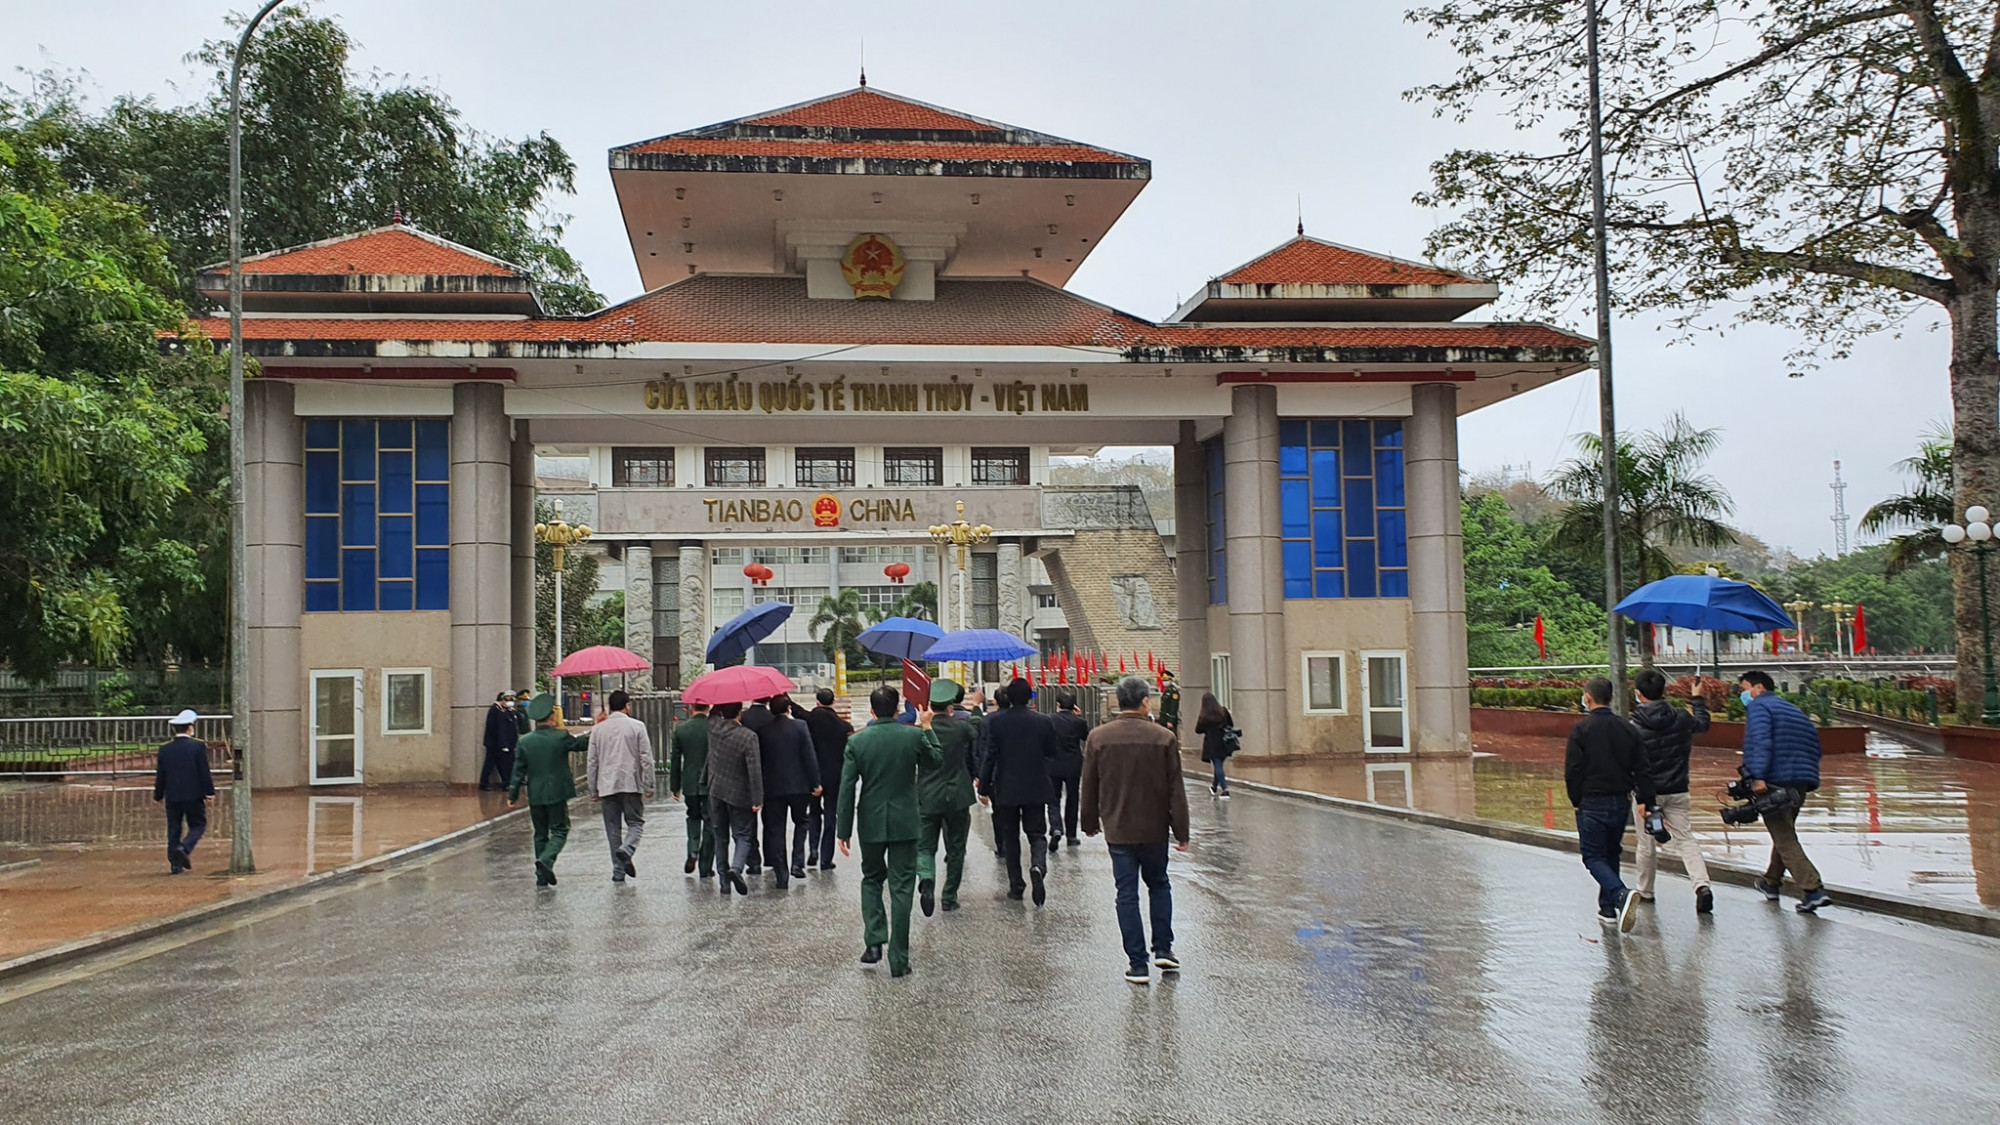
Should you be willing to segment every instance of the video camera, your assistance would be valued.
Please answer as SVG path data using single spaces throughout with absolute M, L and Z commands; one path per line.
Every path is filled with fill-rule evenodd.
M 1725 789 L 1728 797 L 1741 803 L 1721 808 L 1719 812 L 1721 820 L 1727 825 L 1745 825 L 1754 823 L 1770 812 L 1782 812 L 1802 804 L 1800 791 L 1791 788 L 1771 786 L 1759 794 L 1752 787 L 1752 779 L 1740 772 L 1739 778 Z

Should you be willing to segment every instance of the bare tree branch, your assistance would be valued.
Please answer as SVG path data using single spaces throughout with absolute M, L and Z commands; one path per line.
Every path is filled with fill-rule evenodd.
M 1942 304 L 1950 303 L 1958 288 L 1951 280 L 1938 278 L 1907 269 L 1880 265 L 1850 258 L 1825 256 L 1808 253 L 1725 246 L 1720 252 L 1721 261 L 1729 265 L 1792 270 L 1846 278 L 1895 289 Z
M 1814 26 L 1796 36 L 1775 44 L 1754 56 L 1707 78 L 1682 87 L 1636 109 L 1613 109 L 1609 116 L 1613 118 L 1623 117 L 1634 123 L 1643 120 L 1659 110 L 1691 95 L 1713 87 L 1755 69 L 1796 49 L 1828 33 L 1845 27 L 1903 14 L 1907 4 L 1891 4 L 1843 15 Z

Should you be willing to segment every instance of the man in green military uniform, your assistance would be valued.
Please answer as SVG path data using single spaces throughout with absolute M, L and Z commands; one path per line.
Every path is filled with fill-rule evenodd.
M 851 738 L 844 753 L 837 812 L 837 835 L 841 855 L 847 856 L 858 826 L 862 853 L 862 909 L 866 949 L 860 960 L 869 966 L 881 961 L 886 940 L 892 976 L 900 977 L 910 972 L 908 945 L 917 845 L 921 829 L 916 780 L 921 768 L 937 769 L 943 761 L 943 748 L 931 730 L 934 712 L 922 711 L 915 726 L 898 723 L 895 718 L 900 700 L 897 689 L 883 684 L 870 695 L 872 722 Z M 882 898 L 885 881 L 890 895 L 887 915 Z
M 942 898 L 945 912 L 958 910 L 958 891 L 963 875 L 971 818 L 969 810 L 975 799 L 971 753 L 979 726 L 978 717 L 957 718 L 950 712 L 964 695 L 964 688 L 949 679 L 932 680 L 929 702 L 932 715 L 931 730 L 943 749 L 943 759 L 937 767 L 920 766 L 917 776 L 921 837 L 916 859 L 919 901 L 924 916 L 931 916 L 935 910 L 936 852 L 942 834 L 945 852 L 946 875 Z
M 1161 668 L 1160 701 L 1158 708 L 1158 720 L 1160 724 L 1167 727 L 1179 738 L 1181 726 L 1180 711 L 1180 690 L 1170 670 Z
M 715 842 L 712 825 L 707 816 L 708 785 L 706 769 L 709 737 L 708 704 L 691 704 L 691 716 L 675 726 L 671 738 L 670 767 L 670 789 L 676 800 L 686 800 L 688 854 L 683 872 L 691 874 L 699 870 L 699 877 L 704 880 L 714 875 Z
M 577 795 L 569 754 L 587 752 L 588 738 L 571 736 L 554 720 L 554 697 L 544 692 L 534 697 L 525 707 L 528 718 L 536 724 L 536 729 L 520 738 L 515 751 L 512 776 L 508 791 L 509 808 L 516 805 L 525 784 L 532 823 L 538 886 L 554 886 L 558 882 L 552 866 L 565 845 L 570 826 L 568 802 Z

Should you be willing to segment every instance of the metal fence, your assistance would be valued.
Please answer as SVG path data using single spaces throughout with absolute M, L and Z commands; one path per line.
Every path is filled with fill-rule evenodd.
M 114 777 L 151 773 L 156 766 L 155 750 L 171 738 L 169 714 L 136 716 L 80 716 L 33 718 L 0 718 L 0 776 L 55 779 Z M 194 737 L 208 744 L 211 766 L 221 773 L 232 773 L 234 765 L 229 746 L 231 719 L 229 715 L 203 715 L 194 728 Z

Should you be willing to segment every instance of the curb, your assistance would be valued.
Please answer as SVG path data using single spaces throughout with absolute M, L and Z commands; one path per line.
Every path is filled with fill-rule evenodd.
M 183 929 L 269 906 L 286 899 L 355 881 L 362 876 L 404 866 L 488 834 L 507 823 L 527 815 L 527 805 L 446 834 L 338 868 L 305 876 L 302 880 L 246 896 L 198 906 L 170 915 L 131 923 L 64 944 L 0 963 L 0 983 Z
M 1231 777 L 1231 787 L 1294 798 L 1368 816 L 1441 828 L 1508 842 L 1573 853 L 1577 846 L 1576 837 L 1559 832 L 1486 819 L 1457 817 L 1431 812 L 1380 805 Z M 1957 906 L 1905 896 L 1826 883 L 1825 887 L 1834 897 L 1834 905 L 1983 936 L 2000 938 L 2000 912 Z M 1731 860 L 1707 860 L 1713 881 L 1750 888 L 1763 870 Z M 1659 863 L 1660 870 L 1685 875 L 1679 858 L 1661 853 Z

